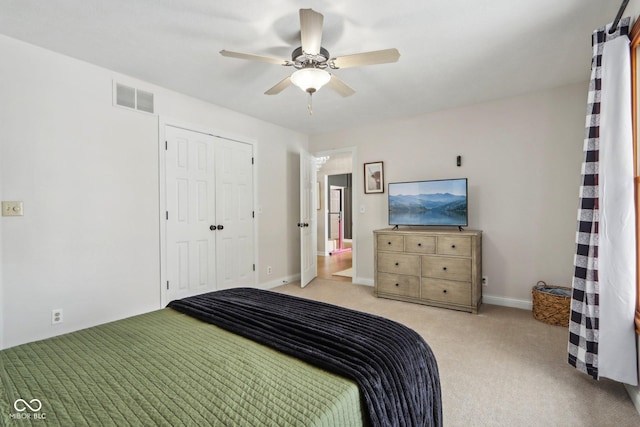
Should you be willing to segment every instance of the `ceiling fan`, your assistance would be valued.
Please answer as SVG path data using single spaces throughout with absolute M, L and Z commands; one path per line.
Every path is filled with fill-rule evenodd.
M 353 95 L 355 91 L 334 74 L 327 71 L 328 68 L 332 70 L 369 65 L 397 62 L 400 55 L 398 50 L 394 48 L 355 54 L 338 57 L 332 57 L 326 49 L 321 46 L 323 23 L 323 15 L 311 9 L 300 9 L 300 22 L 301 46 L 293 50 L 290 61 L 271 57 L 236 52 L 225 50 L 219 52 L 223 56 L 295 67 L 296 71 L 266 91 L 265 94 L 270 95 L 278 94 L 288 87 L 293 84 L 311 95 L 319 90 L 325 84 L 343 97 Z

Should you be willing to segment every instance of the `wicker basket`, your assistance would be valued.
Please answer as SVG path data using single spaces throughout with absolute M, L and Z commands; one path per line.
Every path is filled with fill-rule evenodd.
M 532 312 L 535 319 L 551 325 L 567 327 L 569 324 L 571 296 L 567 296 L 554 294 L 536 289 L 536 286 L 542 284 L 545 289 L 562 289 L 571 291 L 570 288 L 555 286 L 548 286 L 544 281 L 540 281 L 532 289 L 532 301 L 533 303 Z

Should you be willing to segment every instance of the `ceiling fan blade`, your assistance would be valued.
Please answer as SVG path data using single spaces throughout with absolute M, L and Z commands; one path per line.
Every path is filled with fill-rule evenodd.
M 281 59 L 271 57 L 249 54 L 242 53 L 224 50 L 221 50 L 220 53 L 222 56 L 235 58 L 254 61 L 265 62 L 280 65 L 288 65 L 288 61 Z
M 286 77 L 286 78 L 282 80 L 271 88 L 266 91 L 265 94 L 268 95 L 274 95 L 278 94 L 291 85 L 292 82 L 290 77 Z
M 355 54 L 335 58 L 331 60 L 331 68 L 345 68 L 387 63 L 397 62 L 400 56 L 398 50 L 394 48 L 391 49 L 388 49 Z
M 327 84 L 327 86 L 336 92 L 340 95 L 344 97 L 350 96 L 354 94 L 355 90 L 349 86 L 342 80 L 332 73 L 331 78 Z
M 323 15 L 311 9 L 300 9 L 301 46 L 304 53 L 312 55 L 316 55 L 320 53 L 323 25 Z

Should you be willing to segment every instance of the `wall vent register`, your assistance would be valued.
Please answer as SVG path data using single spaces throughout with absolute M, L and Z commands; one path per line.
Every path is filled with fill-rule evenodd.
M 154 94 L 150 92 L 145 91 L 118 83 L 114 83 L 114 104 L 118 106 L 153 114 L 154 112 Z

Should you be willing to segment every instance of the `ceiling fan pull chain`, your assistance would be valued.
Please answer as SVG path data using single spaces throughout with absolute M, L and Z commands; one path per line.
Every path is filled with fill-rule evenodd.
M 309 92 L 308 110 L 310 115 L 313 115 L 312 95 L 312 92 Z

